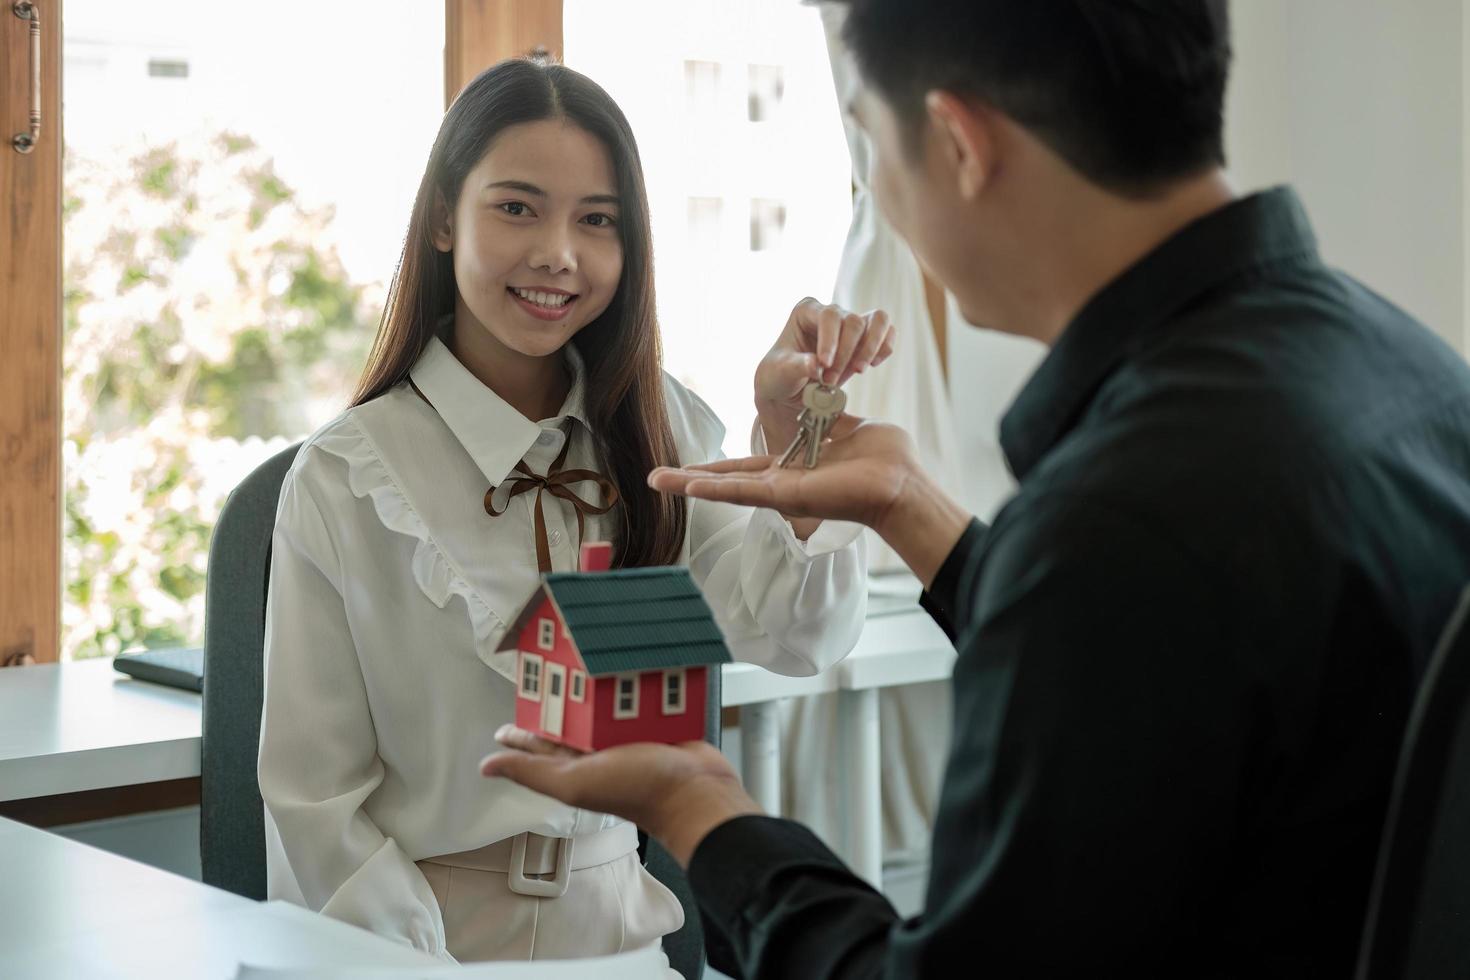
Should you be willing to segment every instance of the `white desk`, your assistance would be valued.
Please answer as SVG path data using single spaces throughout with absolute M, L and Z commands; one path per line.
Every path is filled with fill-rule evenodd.
M 197 694 L 140 681 L 117 673 L 105 659 L 0 670 L 0 801 L 12 800 L 199 776 L 200 772 L 201 697 Z M 916 607 L 869 618 L 855 650 L 834 669 L 813 677 L 785 677 L 748 664 L 727 665 L 723 672 L 722 705 L 741 707 L 742 778 L 755 799 L 769 812 L 780 812 L 780 744 L 777 702 L 783 698 L 826 692 L 838 693 L 845 758 L 833 760 L 844 777 L 843 790 L 850 818 L 839 851 L 860 873 L 875 883 L 881 878 L 881 810 L 878 689 L 948 678 L 956 658 L 952 645 L 926 613 Z
M 780 698 L 834 692 L 838 695 L 839 743 L 843 756 L 832 761 L 840 779 L 847 822 L 834 849 L 865 879 L 880 887 L 882 874 L 882 811 L 878 690 L 882 688 L 940 680 L 950 677 L 956 657 L 953 645 L 926 612 L 916 606 L 909 610 L 869 618 L 855 650 L 832 670 L 814 677 L 796 678 L 780 676 L 748 664 L 735 664 L 724 667 L 722 701 L 725 706 L 741 705 L 741 778 L 753 798 L 768 812 L 780 813 L 781 762 L 778 705 Z
M 357 966 L 433 966 L 436 959 L 372 934 L 284 903 L 258 903 L 8 820 L 0 819 L 0 907 L 8 911 L 0 920 L 0 976 L 13 980 L 36 978 L 233 978 L 242 960 L 258 966 L 292 967 Z
M 11 668 L 0 672 L 0 801 L 13 800 L 200 776 L 201 698 L 198 694 L 135 680 L 115 671 L 109 659 Z

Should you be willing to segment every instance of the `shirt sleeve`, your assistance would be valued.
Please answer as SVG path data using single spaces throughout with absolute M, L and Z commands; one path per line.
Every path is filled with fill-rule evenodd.
M 1104 508 L 1069 503 L 1067 517 L 1040 529 L 996 526 L 987 533 L 983 575 L 968 574 L 955 611 L 959 629 L 953 745 L 937 815 L 925 912 L 907 922 L 803 828 L 770 818 L 741 818 L 716 829 L 697 848 L 688 873 L 708 925 L 721 933 L 734 960 L 721 969 L 751 979 L 780 976 L 827 978 L 946 976 L 961 962 L 977 976 L 1084 976 L 1126 963 L 1137 976 L 1182 972 L 1220 856 L 1230 853 L 1246 761 L 1240 732 L 1250 701 L 1225 664 L 1237 639 L 1219 614 L 1218 583 L 1189 556 L 1188 549 Z
M 362 808 L 384 777 L 364 683 L 342 598 L 336 549 L 314 489 L 293 470 L 284 483 L 273 541 L 266 620 L 264 694 L 258 773 L 265 810 L 268 897 L 288 900 L 449 960 L 440 908 L 425 877 L 393 839 L 386 837 Z
M 960 602 L 962 584 L 978 568 L 987 527 L 977 519 L 973 519 L 942 565 L 929 587 L 920 597 L 920 604 L 953 643 L 956 638 L 959 628 L 965 624 L 961 615 L 967 616 L 970 611 L 968 602 Z
M 829 668 L 851 652 L 861 633 L 866 609 L 867 575 L 865 544 L 860 524 L 824 521 L 806 542 L 797 538 L 788 521 L 774 511 L 690 498 L 688 533 L 690 570 L 717 615 L 735 658 L 785 675 L 809 676 Z M 682 391 L 685 422 L 701 457 L 694 462 L 721 460 L 724 429 L 710 409 L 692 393 Z M 753 452 L 763 453 L 765 448 L 758 424 L 752 438 Z

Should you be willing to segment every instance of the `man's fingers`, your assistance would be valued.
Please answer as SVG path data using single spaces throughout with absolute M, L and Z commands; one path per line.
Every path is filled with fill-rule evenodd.
M 575 787 L 568 778 L 568 770 L 574 761 L 564 757 L 547 755 L 535 755 L 513 749 L 487 756 L 481 763 L 480 770 L 484 777 L 507 779 L 534 791 L 575 806 Z
M 702 475 L 745 472 L 749 473 L 762 472 L 773 467 L 777 461 L 774 455 L 759 456 L 721 460 L 679 468 L 658 467 L 649 474 L 648 485 L 654 489 L 665 492 L 677 492 L 689 481 Z
M 727 502 L 779 510 L 784 508 L 777 505 L 778 485 L 770 478 L 753 478 L 739 474 L 730 473 L 705 476 L 690 479 L 680 492 L 685 495 L 720 502 Z
M 581 754 L 571 748 L 548 740 L 508 723 L 500 727 L 495 734 L 496 741 L 509 748 L 538 755 L 559 755 L 575 757 Z

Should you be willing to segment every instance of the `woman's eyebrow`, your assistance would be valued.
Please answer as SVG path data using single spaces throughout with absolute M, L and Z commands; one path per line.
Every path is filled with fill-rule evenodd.
M 542 198 L 550 197 L 548 192 L 541 188 L 529 182 L 518 180 L 503 180 L 488 183 L 484 185 L 484 190 L 499 189 L 507 189 Z M 585 196 L 581 200 L 582 204 L 599 204 L 620 206 L 620 198 L 614 194 L 604 193 Z
M 503 188 L 517 191 L 539 197 L 548 197 L 547 192 L 533 184 L 524 181 L 514 180 L 505 180 L 488 183 L 484 185 L 484 189 Z

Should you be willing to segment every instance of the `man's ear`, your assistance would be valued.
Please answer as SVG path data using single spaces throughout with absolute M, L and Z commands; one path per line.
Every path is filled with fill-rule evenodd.
M 938 150 L 956 181 L 956 190 L 965 200 L 974 200 L 989 181 L 997 165 L 997 147 L 993 122 L 986 108 L 972 101 L 968 101 L 948 91 L 934 90 L 926 94 L 925 105 L 938 142 Z
M 430 215 L 430 235 L 435 248 L 442 252 L 449 253 L 453 248 L 453 216 L 441 191 L 436 189 Z

